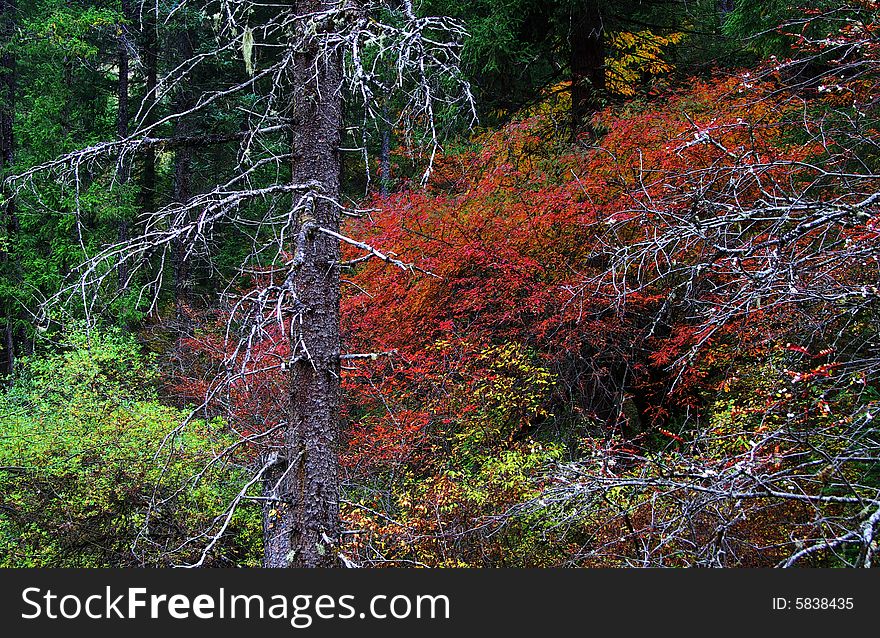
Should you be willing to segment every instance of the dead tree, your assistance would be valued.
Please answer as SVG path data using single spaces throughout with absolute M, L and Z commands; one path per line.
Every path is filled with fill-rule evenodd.
M 288 293 L 302 305 L 296 316 L 290 366 L 290 418 L 284 433 L 285 443 L 278 462 L 267 474 L 267 488 L 273 481 L 265 508 L 264 563 L 266 567 L 282 567 L 291 564 L 310 567 L 331 566 L 337 561 L 335 549 L 339 538 L 338 448 L 341 346 L 339 329 L 340 277 L 340 242 L 326 231 L 340 233 L 340 151 L 342 128 L 342 60 L 339 50 L 322 50 L 320 39 L 303 37 L 304 46 L 292 55 L 291 172 L 293 183 L 318 183 L 321 197 L 308 197 L 291 225 L 298 242 L 292 265 L 284 284 Z M 324 3 L 314 0 L 297 4 L 303 14 L 317 14 L 328 7 Z
M 474 113 L 469 88 L 457 71 L 464 28 L 451 19 L 418 16 L 409 0 L 398 3 L 310 0 L 289 4 L 225 0 L 211 18 L 217 47 L 181 60 L 158 80 L 137 110 L 127 137 L 86 148 L 21 173 L 9 182 L 20 188 L 46 173 L 73 185 L 87 169 L 93 174 L 122 164 L 137 153 L 149 156 L 159 146 L 177 148 L 206 139 L 179 124 L 245 93 L 249 95 L 248 128 L 239 135 L 218 136 L 218 143 L 239 143 L 237 167 L 213 187 L 177 200 L 142 215 L 132 236 L 89 257 L 47 308 L 50 313 L 78 300 L 88 316 L 125 289 L 139 291 L 145 309 L 155 313 L 169 263 L 180 265 L 196 257 L 210 261 L 216 232 L 231 228 L 248 238 L 250 253 L 221 296 L 227 320 L 223 358 L 202 402 L 191 417 L 227 404 L 231 392 L 244 390 L 255 376 L 269 372 L 285 374 L 285 417 L 264 431 L 245 435 L 227 453 L 247 448 L 254 464 L 253 478 L 206 534 L 191 540 L 206 544 L 199 566 L 225 531 L 231 516 L 242 503 L 254 501 L 264 509 L 265 566 L 332 566 L 341 563 L 337 450 L 340 398 L 340 362 L 344 357 L 339 328 L 340 243 L 347 243 L 364 252 L 363 259 L 375 258 L 416 273 L 418 269 L 346 235 L 341 220 L 364 213 L 345 205 L 339 193 L 344 99 L 363 107 L 365 119 L 378 117 L 376 96 L 395 91 L 402 96 L 395 124 L 404 131 L 426 128 L 425 179 L 441 143 L 434 126 L 434 110 L 439 103 L 459 104 L 465 113 Z M 178 110 L 154 116 L 169 95 L 185 95 L 184 85 L 207 63 L 235 56 L 243 62 L 244 77 L 174 102 Z M 193 1 L 176 4 L 167 15 L 153 15 L 143 23 L 160 25 L 201 4 Z M 187 134 L 182 139 L 162 139 L 156 133 L 168 124 Z M 128 264 L 121 287 L 113 283 L 120 264 Z M 253 289 L 241 290 L 241 276 L 255 281 Z M 142 2 L 141 12 L 157 11 L 157 6 Z M 169 443 L 190 421 L 168 436 Z

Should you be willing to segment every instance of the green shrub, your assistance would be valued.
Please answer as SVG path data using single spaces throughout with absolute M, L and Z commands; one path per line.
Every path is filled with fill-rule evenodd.
M 0 567 L 60 567 L 159 566 L 197 561 L 217 527 L 215 522 L 246 482 L 245 472 L 228 461 L 213 464 L 198 483 L 191 480 L 231 441 L 221 431 L 222 423 L 194 422 L 176 436 L 167 437 L 187 416 L 182 411 L 159 404 L 154 389 L 155 367 L 141 355 L 135 341 L 116 330 L 90 334 L 73 330 L 61 351 L 24 360 L 9 389 L 0 394 Z M 251 565 L 259 562 L 260 525 L 257 508 L 239 508 L 222 540 L 212 548 L 205 565 Z

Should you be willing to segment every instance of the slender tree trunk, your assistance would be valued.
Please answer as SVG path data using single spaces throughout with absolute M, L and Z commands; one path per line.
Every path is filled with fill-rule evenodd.
M 172 248 L 173 288 L 177 322 L 184 320 L 184 306 L 189 302 L 189 269 L 186 259 L 184 243 L 179 239 L 175 239 Z M 193 148 L 186 144 L 175 150 L 173 197 L 176 202 L 184 203 L 191 197 L 191 184 Z M 192 34 L 189 29 L 181 28 L 177 35 L 176 42 L 178 60 L 187 60 L 193 55 Z M 189 82 L 185 82 L 175 97 L 175 112 L 182 113 L 191 108 L 194 102 L 194 96 Z M 184 117 L 175 120 L 174 136 L 185 138 L 191 134 L 189 119 Z
M 575 132 L 582 126 L 589 114 L 599 108 L 601 95 L 605 88 L 605 71 L 604 26 L 598 0 L 586 0 L 571 17 L 570 51 L 571 93 L 572 102 L 571 107 L 572 126 Z
M 293 286 L 299 305 L 298 329 L 290 378 L 290 419 L 286 431 L 283 457 L 269 474 L 265 488 L 278 499 L 265 505 L 264 564 L 269 567 L 329 567 L 337 564 L 337 545 L 339 534 L 338 442 L 340 393 L 339 268 L 340 248 L 337 240 L 319 232 L 308 233 L 302 263 L 293 278 Z M 340 173 L 339 151 L 342 122 L 341 84 L 342 80 L 341 60 L 337 54 L 326 56 L 314 45 L 296 55 L 293 69 L 292 158 L 292 179 L 294 183 L 320 182 L 322 196 L 338 200 Z M 323 199 L 315 199 L 309 209 L 300 214 L 300 229 L 314 225 L 338 232 L 340 218 L 337 208 Z M 296 7 L 300 15 L 311 14 L 333 3 L 316 0 L 304 0 Z
M 16 84 L 16 60 L 12 51 L 8 50 L 0 58 L 0 180 L 13 169 L 15 158 L 15 142 L 14 131 Z M 14 243 L 19 233 L 19 221 L 17 215 L 15 198 L 12 193 L 4 190 L 0 199 L 3 203 L 2 215 L 5 228 L 5 245 L 0 247 L 3 275 L 14 281 L 20 279 L 20 267 L 17 256 L 12 252 Z M 2 318 L 4 322 L 4 343 L 6 371 L 9 375 L 13 372 L 16 354 L 18 325 L 17 327 L 18 312 L 10 292 L 3 300 Z M 15 0 L 0 0 L 0 34 L 4 43 L 11 41 L 14 34 L 16 19 L 16 7 Z
M 156 100 L 156 95 L 158 76 L 158 44 L 154 8 L 150 2 L 140 8 L 142 12 L 140 23 L 142 45 L 141 48 L 145 71 L 144 104 L 148 105 L 144 120 L 144 124 L 148 126 L 156 122 L 158 118 L 158 105 L 151 104 Z M 155 147 L 148 147 L 143 154 L 143 164 L 140 187 L 140 211 L 148 213 L 154 211 L 155 207 L 156 183 L 156 152 Z
M 129 66 L 128 29 L 126 24 L 120 24 L 119 29 L 119 34 L 117 39 L 118 73 L 117 98 L 118 102 L 117 113 L 117 137 L 124 140 L 129 134 L 130 117 L 129 112 Z M 130 161 L 126 156 L 119 167 L 118 182 L 123 193 L 119 201 L 120 207 L 124 212 L 124 189 L 128 182 L 130 174 Z M 120 243 L 127 241 L 129 237 L 129 221 L 123 211 L 122 216 L 118 223 L 118 239 Z M 118 267 L 118 282 L 121 289 L 126 285 L 129 274 L 126 261 L 120 260 Z M 130 8 L 127 0 L 122 0 L 121 7 L 123 16 L 130 17 Z
M 382 114 L 382 136 L 380 156 L 380 191 L 383 196 L 388 196 L 391 182 L 391 160 L 390 156 L 391 136 L 391 127 L 388 121 L 388 110 L 386 105 L 383 105 Z

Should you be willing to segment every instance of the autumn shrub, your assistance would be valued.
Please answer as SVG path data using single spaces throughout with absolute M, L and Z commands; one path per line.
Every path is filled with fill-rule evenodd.
M 382 212 L 355 224 L 373 246 L 416 264 L 431 274 L 404 272 L 375 261 L 353 267 L 343 307 L 347 342 L 355 351 L 391 351 L 389 359 L 353 367 L 344 380 L 349 402 L 352 484 L 371 486 L 357 525 L 372 519 L 395 549 L 370 541 L 383 557 L 409 557 L 422 540 L 421 562 L 441 561 L 451 550 L 426 539 L 444 538 L 482 548 L 470 554 L 478 564 L 501 564 L 537 554 L 529 541 L 492 544 L 517 525 L 566 533 L 574 548 L 555 540 L 557 564 L 770 565 L 794 559 L 844 564 L 877 497 L 875 412 L 877 213 L 873 179 L 876 109 L 868 93 L 876 83 L 872 30 L 834 22 L 835 40 L 802 42 L 805 54 L 831 60 L 827 47 L 858 50 L 867 60 L 839 58 L 846 70 L 826 74 L 837 83 L 812 92 L 788 85 L 787 60 L 668 92 L 664 99 L 638 100 L 596 114 L 590 136 L 573 145 L 561 135 L 553 102 L 531 108 L 502 129 L 482 136 L 479 149 L 444 160 L 438 186 L 427 192 L 405 190 L 374 202 Z M 553 379 L 539 393 L 517 398 L 517 386 L 534 377 L 522 361 L 508 368 L 517 382 L 479 358 L 489 351 L 497 361 L 507 352 L 525 353 Z M 515 458 L 523 489 L 507 490 L 491 470 Z M 556 446 L 549 456 L 512 455 L 525 442 Z M 406 440 L 407 454 L 371 455 L 368 451 Z M 496 441 L 514 416 L 524 425 L 499 448 Z M 499 405 L 492 402 L 494 389 L 510 395 Z M 397 517 L 391 526 L 370 510 Z

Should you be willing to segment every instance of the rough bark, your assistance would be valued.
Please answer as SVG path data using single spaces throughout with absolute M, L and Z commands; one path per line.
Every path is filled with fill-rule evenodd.
M 318 198 L 299 218 L 300 230 L 307 234 L 301 262 L 292 279 L 300 315 L 296 323 L 300 330 L 290 374 L 290 418 L 280 459 L 269 475 L 265 488 L 278 500 L 265 502 L 264 564 L 268 567 L 330 567 L 337 564 L 336 542 L 339 536 L 338 439 L 340 391 L 339 270 L 340 242 L 324 233 L 307 231 L 315 225 L 338 233 L 340 217 L 336 207 Z M 341 59 L 335 54 L 327 55 L 314 46 L 296 54 L 292 71 L 292 179 L 294 183 L 319 182 L 323 196 L 338 199 L 340 172 L 339 150 L 342 124 Z M 296 6 L 300 15 L 310 14 L 329 4 L 316 0 L 305 0 Z

